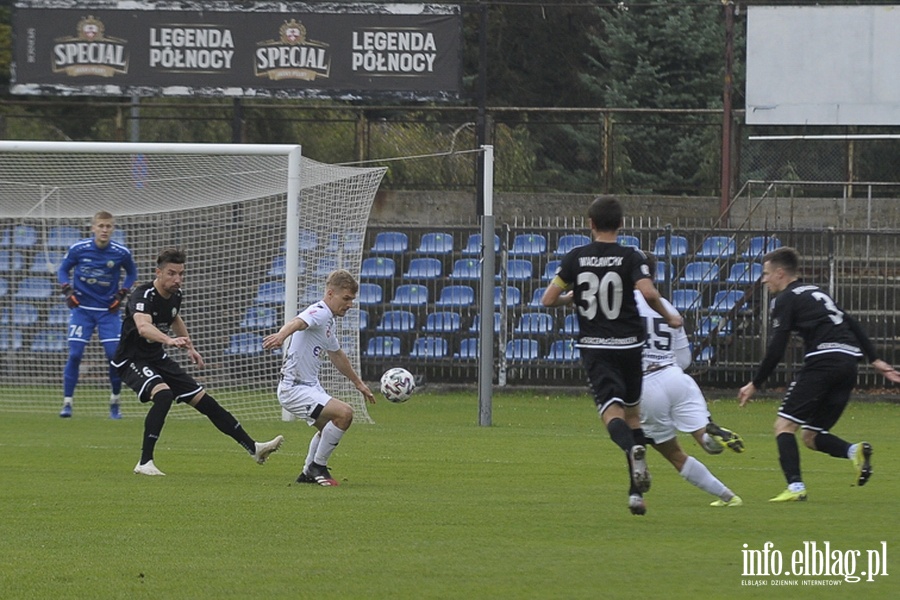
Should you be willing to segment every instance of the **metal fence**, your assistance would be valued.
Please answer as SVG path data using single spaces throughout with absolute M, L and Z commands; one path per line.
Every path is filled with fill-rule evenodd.
M 361 330 L 363 376 L 374 380 L 387 366 L 404 365 L 428 382 L 473 383 L 477 375 L 476 339 L 481 323 L 491 323 L 495 330 L 494 367 L 495 382 L 501 385 L 583 385 L 584 377 L 573 342 L 576 326 L 573 310 L 542 308 L 538 300 L 565 248 L 566 236 L 587 234 L 586 227 L 543 222 L 504 224 L 497 231 L 498 268 L 495 315 L 478 314 L 480 264 L 476 248 L 470 245 L 470 237 L 478 232 L 477 227 L 405 228 L 398 232 L 407 238 L 406 250 L 377 250 L 377 237 L 388 229 L 369 229 L 366 258 L 381 269 L 363 268 L 362 282 L 377 285 L 382 297 L 361 303 L 367 319 Z M 756 229 L 709 229 L 649 226 L 625 227 L 619 242 L 634 244 L 659 258 L 657 285 L 685 316 L 695 360 L 692 372 L 701 384 L 712 387 L 738 387 L 750 379 L 763 355 L 768 339 L 768 293 L 758 282 L 761 255 L 768 249 L 781 244 L 796 247 L 803 256 L 801 278 L 827 288 L 841 307 L 857 318 L 889 363 L 899 360 L 896 349 L 900 311 L 895 292 L 900 276 L 900 239 L 895 231 Z M 769 384 L 773 386 L 786 385 L 802 358 L 802 346 L 796 340 L 790 344 L 784 360 Z M 441 253 L 422 246 L 422 241 L 437 234 L 449 240 Z M 859 385 L 869 387 L 883 384 L 866 366 Z M 413 299 L 402 296 L 414 288 Z
M 312 105 L 308 102 L 145 99 L 138 103 L 92 99 L 0 99 L 0 138 L 13 139 L 95 141 L 301 143 L 307 156 L 326 163 L 376 161 L 397 157 L 419 157 L 410 161 L 385 163 L 391 168 L 383 184 L 385 189 L 472 189 L 477 173 L 472 161 L 447 159 L 454 151 L 476 148 L 476 108 L 466 107 Z M 572 192 L 720 196 L 722 188 L 722 110 L 489 107 L 486 112 L 486 138 L 496 148 L 495 185 L 498 192 Z M 797 139 L 777 140 L 751 139 L 773 128 L 741 126 L 742 113 L 735 112 L 732 163 L 727 170 L 729 195 L 750 180 L 871 181 L 900 182 L 900 139 L 826 140 Z M 799 128 L 777 128 L 780 133 L 807 133 Z M 878 128 L 879 133 L 900 133 L 899 128 Z

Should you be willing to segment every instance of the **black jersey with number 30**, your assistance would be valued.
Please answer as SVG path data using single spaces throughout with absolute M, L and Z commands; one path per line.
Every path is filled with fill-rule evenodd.
M 577 309 L 580 333 L 576 347 L 587 348 L 621 349 L 640 347 L 644 344 L 645 330 L 634 299 L 635 283 L 640 279 L 650 277 L 645 255 L 635 248 L 608 242 L 594 242 L 572 250 L 563 257 L 557 276 L 567 289 L 574 289 L 574 303 Z
M 153 360 L 162 358 L 165 354 L 165 350 L 162 344 L 158 342 L 151 342 L 139 334 L 133 316 L 136 312 L 151 316 L 153 325 L 162 332 L 168 334 L 171 325 L 179 313 L 182 297 L 182 292 L 178 290 L 168 298 L 163 297 L 156 289 L 152 282 L 138 286 L 129 298 L 126 307 L 119 344 L 116 351 L 114 362 L 119 363 L 126 359 L 133 359 Z

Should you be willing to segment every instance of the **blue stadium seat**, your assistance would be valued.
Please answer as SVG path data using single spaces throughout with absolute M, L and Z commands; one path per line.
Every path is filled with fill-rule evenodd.
M 732 327 L 732 322 L 720 316 L 715 315 L 702 318 L 699 322 L 695 335 L 701 337 L 708 337 L 717 326 L 716 332 L 720 336 L 726 336 L 731 333 Z
M 560 264 L 561 260 L 550 260 L 546 265 L 541 277 L 541 281 L 548 282 L 552 280 L 555 276 Z
M 362 260 L 360 275 L 360 279 L 388 279 L 394 277 L 396 273 L 396 265 L 394 259 L 387 257 L 368 257 Z
M 364 331 L 368 329 L 368 322 L 369 318 L 368 316 L 368 312 L 360 309 L 359 314 L 359 330 Z
M 31 351 L 38 353 L 60 353 L 68 351 L 67 344 L 66 333 L 62 330 L 43 330 L 34 335 L 31 346 Z
M 513 307 L 522 304 L 522 293 L 520 289 L 514 286 L 506 286 L 505 292 L 506 296 L 506 307 Z M 494 307 L 501 307 L 502 295 L 504 291 L 502 287 L 496 286 L 494 289 Z
M 428 290 L 425 286 L 416 284 L 404 284 L 396 287 L 391 304 L 398 305 L 418 306 L 428 304 L 429 298 Z
M 392 310 L 385 312 L 382 316 L 381 320 L 376 327 L 376 331 L 395 332 L 407 332 L 416 330 L 416 317 L 412 312 L 405 310 Z
M 446 307 L 450 306 L 455 307 L 470 306 L 474 304 L 475 300 L 475 295 L 474 290 L 471 286 L 465 285 L 451 285 L 443 287 L 440 296 L 435 303 L 436 306 L 441 306 Z
M 655 283 L 665 283 L 666 268 L 668 267 L 669 275 L 669 280 L 670 282 L 675 280 L 675 270 L 674 266 L 664 261 L 660 260 L 657 263 L 656 271 L 654 279 Z
M 72 245 L 84 237 L 78 229 L 74 227 L 58 226 L 51 228 L 48 233 L 47 242 L 47 247 L 51 249 L 67 249 Z
M 448 356 L 449 352 L 449 346 L 447 340 L 439 337 L 423 337 L 416 339 L 410 353 L 410 357 L 419 359 L 434 358 L 442 358 Z
M 366 357 L 393 357 L 400 356 L 401 352 L 401 343 L 399 337 L 393 336 L 376 336 L 369 339 L 365 353 Z
M 41 251 L 36 254 L 33 260 L 30 268 L 30 272 L 35 273 L 49 273 L 56 274 L 61 263 L 64 257 L 65 253 L 60 251 Z
M 537 340 L 522 338 L 518 338 L 507 342 L 505 353 L 506 359 L 514 361 L 522 361 L 533 360 L 539 358 L 539 345 Z
M 527 305 L 528 307 L 535 308 L 544 308 L 544 307 L 541 301 L 547 287 L 541 287 L 534 290 L 533 295 L 531 301 Z
M 502 315 L 498 312 L 494 312 L 493 317 L 493 329 L 494 333 L 499 333 L 502 323 Z M 474 317 L 471 325 L 469 329 L 470 332 L 476 332 L 480 331 L 481 315 L 479 314 Z
M 633 235 L 621 234 L 617 236 L 617 243 L 622 246 L 631 246 L 640 249 L 640 242 L 639 238 Z
M 688 246 L 687 237 L 674 235 L 670 237 L 671 241 L 670 246 L 672 258 L 680 258 L 685 257 L 688 253 Z M 666 256 L 666 236 L 661 236 L 655 241 L 652 253 L 657 257 L 661 258 Z
M 387 231 L 377 233 L 373 246 L 370 251 L 372 254 L 402 254 L 408 251 L 408 235 L 402 232 Z
M 576 314 L 570 312 L 564 319 L 563 327 L 560 331 L 561 334 L 573 336 L 578 336 L 580 333 L 580 329 L 578 319 Z
M 12 245 L 12 228 L 5 228 L 0 233 L 0 247 L 8 247 Z
M 763 266 L 756 262 L 738 262 L 733 264 L 725 281 L 728 283 L 749 284 L 761 279 Z
M 453 253 L 453 238 L 451 234 L 442 232 L 429 232 L 422 235 L 419 246 L 416 251 L 417 254 L 438 255 L 444 255 Z
M 19 248 L 30 248 L 36 245 L 38 241 L 38 237 L 36 229 L 31 226 L 19 225 L 14 227 L 12 234 L 12 246 Z
M 273 277 L 284 277 L 286 274 L 286 259 L 282 254 L 273 258 L 271 265 L 267 273 L 268 276 Z M 306 272 L 306 264 L 303 258 L 300 258 L 298 262 L 298 274 L 302 274 Z
M 531 261 L 527 259 L 509 259 L 507 263 L 507 279 L 511 281 L 527 281 L 531 279 L 533 275 L 533 267 Z
M 711 362 L 715 356 L 715 352 L 713 346 L 707 346 L 702 349 L 696 359 L 696 361 L 701 362 Z
M 778 238 L 766 236 L 757 236 L 749 239 L 747 247 L 741 255 L 746 258 L 751 258 L 761 260 L 765 254 L 782 246 L 782 242 Z
M 247 332 L 230 335 L 229 344 L 224 354 L 236 356 L 249 356 L 258 355 L 263 353 L 262 340 L 262 336 Z
M 719 267 L 715 262 L 707 261 L 695 261 L 687 264 L 683 275 L 679 282 L 691 284 L 718 282 L 719 278 Z
M 552 343 L 548 354 L 546 357 L 547 360 L 557 362 L 570 362 L 580 360 L 580 349 L 575 346 L 574 340 L 557 340 Z
M 0 297 L 3 297 L 9 294 L 9 285 L 8 281 L 4 278 L 0 278 Z
M 58 304 L 55 304 L 49 309 L 46 323 L 49 325 L 68 325 L 70 314 L 70 310 L 63 302 Z
M 13 352 L 22 351 L 24 344 L 22 330 L 4 328 L 0 328 L 0 352 Z
M 345 232 L 342 237 L 343 252 L 345 255 L 357 252 L 361 252 L 363 244 L 362 237 L 351 232 Z
M 517 234 L 514 238 L 512 247 L 510 250 L 510 255 L 515 256 L 544 256 L 547 252 L 547 241 L 544 235 L 537 233 L 525 233 Z
M 319 258 L 316 264 L 315 276 L 324 280 L 330 273 L 339 268 L 339 261 L 337 256 L 325 256 L 320 258 Z
M 11 323 L 14 325 L 26 326 L 38 323 L 39 313 L 37 306 L 31 303 L 16 303 L 12 305 L 11 318 Z
M 277 308 L 273 306 L 257 305 L 248 308 L 240 324 L 241 329 L 275 329 L 279 324 L 279 313 Z
M 318 234 L 314 231 L 302 229 L 299 232 L 299 251 L 311 251 L 317 249 L 318 245 Z
M 692 310 L 696 310 L 700 308 L 701 300 L 701 295 L 698 290 L 690 289 L 679 289 L 672 292 L 671 303 L 675 309 L 682 313 Z
M 120 229 L 115 229 L 112 234 L 111 240 L 122 245 L 127 245 L 127 235 L 125 231 Z
M 459 259 L 455 261 L 450 274 L 450 279 L 465 280 L 479 280 L 481 277 L 481 263 L 478 259 Z
M 421 258 L 414 258 L 410 261 L 408 269 L 402 276 L 406 279 L 415 279 L 419 280 L 426 279 L 435 279 L 440 277 L 442 273 L 442 264 L 440 260 L 436 258 L 426 257 Z
M 285 283 L 282 281 L 265 282 L 259 285 L 255 302 L 262 304 L 284 304 L 285 300 Z
M 16 251 L 2 250 L 0 253 L 0 272 L 21 271 L 24 267 L 24 258 L 22 253 Z
M 441 311 L 431 313 L 426 316 L 426 321 L 423 331 L 431 333 L 451 333 L 461 330 L 461 314 L 451 311 Z
M 727 313 L 736 307 L 743 297 L 743 291 L 737 290 L 723 290 L 716 293 L 713 300 L 708 309 L 711 313 Z
M 478 338 L 466 338 L 460 341 L 459 351 L 454 354 L 454 358 L 467 359 L 477 359 L 479 355 L 479 342 Z
M 591 239 L 589 236 L 582 234 L 567 234 L 560 237 L 558 241 L 558 245 L 554 253 L 557 256 L 563 256 L 576 247 L 580 247 L 591 243 Z
M 49 279 L 37 277 L 29 277 L 21 280 L 15 295 L 16 298 L 25 299 L 48 299 L 54 294 L 54 285 Z
M 382 287 L 378 284 L 364 282 L 360 284 L 357 301 L 361 305 L 366 305 L 379 304 L 383 302 L 384 297 Z
M 465 247 L 462 251 L 462 255 L 481 255 L 482 237 L 481 233 L 474 233 L 474 234 L 470 234 Z M 499 235 L 495 234 L 494 237 L 494 250 L 496 254 L 500 249 L 500 240 Z
M 513 332 L 520 334 L 545 335 L 551 333 L 555 328 L 553 317 L 547 313 L 523 313 L 520 317 L 518 323 Z
M 733 257 L 736 251 L 736 245 L 733 238 L 726 236 L 710 236 L 704 240 L 701 247 L 696 254 L 696 257 L 702 259 L 719 259 Z

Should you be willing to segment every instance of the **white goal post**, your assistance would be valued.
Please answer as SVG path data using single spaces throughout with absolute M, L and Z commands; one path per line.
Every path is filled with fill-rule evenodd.
M 153 280 L 156 254 L 166 247 L 179 247 L 187 251 L 184 318 L 196 346 L 208 365 L 196 371 L 177 350 L 175 357 L 240 419 L 277 418 L 282 414 L 274 393 L 281 364 L 280 352 L 264 352 L 259 342 L 302 308 L 321 297 L 326 274 L 339 266 L 359 277 L 365 231 L 373 199 L 386 169 L 327 165 L 303 157 L 299 145 L 36 142 L 0 141 L 0 411 L 56 413 L 62 404 L 62 372 L 67 358 L 67 312 L 56 283 L 56 268 L 72 241 L 89 237 L 91 216 L 101 210 L 114 214 L 118 239 L 131 249 L 138 269 L 138 283 Z M 85 353 L 74 398 L 74 415 L 106 415 L 109 392 L 107 361 L 95 334 Z M 354 405 L 359 421 L 369 420 L 362 396 L 326 359 L 322 374 L 326 390 Z M 356 308 L 338 322 L 338 335 L 354 367 L 359 369 L 359 312 Z M 125 417 L 144 415 L 133 391 L 122 389 L 122 412 Z M 186 417 L 195 411 L 174 411 Z

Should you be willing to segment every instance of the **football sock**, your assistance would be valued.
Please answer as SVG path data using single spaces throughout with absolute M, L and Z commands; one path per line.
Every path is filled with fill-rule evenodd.
M 64 405 L 70 405 L 70 407 L 73 403 L 73 398 L 70 396 L 66 396 L 63 401 L 64 403 Z
M 170 389 L 163 389 L 154 395 L 151 406 L 145 418 L 143 443 L 140 464 L 144 464 L 153 459 L 155 446 L 160 436 L 167 415 L 173 403 L 174 397 Z
M 310 440 L 308 453 L 304 462 L 304 471 L 306 471 L 310 464 L 313 462 L 320 443 L 321 437 L 320 433 L 317 431 L 315 435 Z
M 638 428 L 632 430 L 634 442 L 636 444 L 647 446 L 648 444 L 648 440 L 646 437 L 642 428 L 638 426 Z
M 833 457 L 842 458 L 847 458 L 851 444 L 836 436 L 829 433 L 819 432 L 814 439 L 816 450 L 827 454 Z
M 776 437 L 776 441 L 779 454 L 779 461 L 788 484 L 802 482 L 800 467 L 800 459 L 799 450 L 795 434 L 786 432 L 780 434 Z
M 323 428 L 320 435 L 321 438 L 315 453 L 314 462 L 323 466 L 327 465 L 330 456 L 339 443 L 345 431 L 340 429 L 332 422 L 328 422 Z
M 210 394 L 206 393 L 197 403 L 195 407 L 200 413 L 205 415 L 220 431 L 236 440 L 248 453 L 252 455 L 256 452 L 255 442 L 242 427 L 235 417 L 221 406 Z
M 111 405 L 120 404 L 120 395 L 118 394 L 111 394 L 110 397 L 110 403 Z
M 635 444 L 634 434 L 632 429 L 628 425 L 622 418 L 613 418 L 607 425 L 607 429 L 611 439 L 617 445 L 624 451 L 628 452 Z
M 689 455 L 679 474 L 687 481 L 700 489 L 720 498 L 729 490 L 722 482 L 715 477 L 703 463 L 690 456 Z

